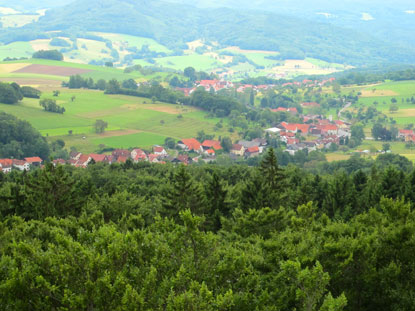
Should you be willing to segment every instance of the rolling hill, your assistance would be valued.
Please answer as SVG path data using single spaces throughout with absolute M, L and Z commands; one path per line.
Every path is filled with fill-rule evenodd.
M 17 104 L 12 105 L 0 103 L 0 112 L 6 112 L 29 122 L 38 130 L 51 141 L 58 139 L 64 140 L 68 148 L 73 147 L 80 151 L 88 153 L 96 151 L 104 146 L 114 148 L 127 148 L 138 147 L 149 148 L 155 144 L 162 144 L 168 136 L 177 140 L 196 136 L 200 130 L 218 137 L 237 135 L 228 131 L 228 119 L 224 118 L 224 127 L 219 129 L 215 126 L 221 119 L 210 116 L 208 112 L 195 107 L 163 103 L 158 101 L 154 102 L 146 98 L 118 95 L 109 95 L 97 90 L 79 89 L 69 89 L 61 86 L 63 81 L 68 81 L 68 76 L 72 74 L 79 74 L 86 78 L 101 79 L 109 80 L 115 78 L 120 80 L 131 79 L 139 80 L 169 77 L 167 73 L 156 73 L 145 77 L 140 72 L 125 73 L 120 69 L 55 61 L 33 59 L 10 62 L 0 62 L 0 82 L 15 82 L 20 85 L 34 87 L 42 91 L 42 98 L 51 98 L 56 99 L 58 104 L 66 108 L 65 114 L 60 114 L 44 111 L 39 104 L 39 99 L 25 98 Z M 109 124 L 105 133 L 97 134 L 94 130 L 94 124 L 97 119 L 103 120 Z M 52 96 L 55 89 L 60 91 L 59 97 Z
M 87 31 L 95 31 L 126 34 L 154 39 L 177 53 L 186 48 L 185 42 L 201 39 L 218 43 L 223 46 L 237 46 L 244 49 L 279 51 L 282 58 L 300 58 L 311 57 L 331 62 L 346 63 L 357 65 L 363 65 L 369 63 L 392 62 L 409 63 L 415 61 L 415 49 L 402 43 L 394 44 L 356 30 L 346 29 L 322 22 L 311 21 L 302 18 L 260 11 L 242 11 L 226 8 L 213 8 L 203 9 L 181 4 L 160 1 L 104 0 L 92 0 L 87 2 L 83 1 L 76 1 L 66 6 L 50 10 L 37 22 L 12 30 L 1 30 L 0 41 L 7 43 L 19 40 L 25 41 L 45 37 L 45 31 L 63 31 L 75 34 Z

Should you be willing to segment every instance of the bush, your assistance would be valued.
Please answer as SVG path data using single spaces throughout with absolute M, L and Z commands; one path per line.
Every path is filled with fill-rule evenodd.
M 13 85 L 6 83 L 1 83 L 0 81 L 0 103 L 10 104 L 14 104 L 18 102 L 18 101 L 22 99 L 22 95 L 20 92 L 20 87 L 16 84 L 15 83 L 16 87 L 13 87 Z
M 59 38 L 53 38 L 50 43 L 51 46 L 64 47 L 70 47 L 71 45 L 70 43 L 63 39 Z
M 39 104 L 47 111 L 57 113 L 63 114 L 65 112 L 65 108 L 60 106 L 56 104 L 56 100 L 50 99 L 42 99 Z
M 45 59 L 53 60 L 62 61 L 64 58 L 62 53 L 56 50 L 41 50 L 39 51 L 34 53 L 32 57 L 32 58 Z
M 40 98 L 42 92 L 32 87 L 26 86 L 24 86 L 20 88 L 22 95 L 27 98 Z

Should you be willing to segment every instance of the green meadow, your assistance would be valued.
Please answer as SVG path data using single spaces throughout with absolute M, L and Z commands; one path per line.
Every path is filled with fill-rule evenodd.
M 149 38 L 139 37 L 128 35 L 122 34 L 104 33 L 97 32 L 92 33 L 109 40 L 119 46 L 125 47 L 127 46 L 132 47 L 136 47 L 140 50 L 146 44 L 150 50 L 158 52 L 170 53 L 170 50 L 164 46 L 158 43 L 154 40 Z
M 415 81 L 403 81 L 401 82 L 388 82 L 372 86 L 359 88 L 358 91 L 362 93 L 362 95 L 359 99 L 358 105 L 367 107 L 372 106 L 386 115 L 393 118 L 400 127 L 411 123 L 415 123 L 415 105 L 406 100 L 414 96 L 415 98 Z M 392 103 L 392 99 L 396 99 L 399 110 L 396 112 L 390 112 L 389 109 Z
M 95 152 L 100 145 L 116 148 L 128 148 L 137 147 L 148 148 L 155 144 L 162 144 L 167 137 L 171 137 L 177 140 L 196 136 L 199 131 L 203 130 L 207 133 L 219 136 L 229 135 L 226 126 L 215 132 L 214 126 L 221 119 L 213 118 L 207 118 L 207 113 L 191 107 L 185 107 L 157 102 L 153 104 L 150 99 L 116 95 L 107 95 L 100 91 L 86 90 L 72 90 L 60 88 L 61 94 L 57 97 L 53 97 L 52 92 L 45 92 L 41 97 L 56 99 L 58 104 L 66 108 L 65 114 L 58 114 L 44 111 L 39 105 L 39 99 L 25 99 L 20 103 L 13 105 L 0 104 L 0 110 L 14 115 L 29 122 L 45 136 L 50 140 L 61 139 L 65 141 L 68 148 L 74 147 L 83 152 Z M 108 123 L 108 127 L 104 134 L 95 134 L 93 125 L 97 119 L 103 120 Z M 71 101 L 72 96 L 75 96 L 75 101 Z
M 168 68 L 179 70 L 183 70 L 187 67 L 191 66 L 195 68 L 196 70 L 201 71 L 207 71 L 223 66 L 223 63 L 220 62 L 209 56 L 205 55 L 193 54 L 188 55 L 178 56 L 172 56 L 154 59 L 157 65 Z M 138 60 L 134 63 L 146 66 L 152 65 L 143 60 Z
M 153 145 L 157 144 L 159 145 L 163 144 L 167 136 L 160 135 L 151 133 L 139 133 L 135 134 L 125 135 L 121 137 L 98 138 L 94 138 L 93 141 L 96 145 L 102 144 L 116 148 L 126 148 L 139 147 L 148 148 Z
M 16 42 L 9 44 L 0 46 L 0 60 L 2 60 L 8 57 L 13 57 L 17 58 L 26 57 L 31 57 L 34 52 L 33 48 L 29 42 Z

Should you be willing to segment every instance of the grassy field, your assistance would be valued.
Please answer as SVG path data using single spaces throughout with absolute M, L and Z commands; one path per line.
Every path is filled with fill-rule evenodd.
M 8 57 L 13 57 L 17 58 L 26 57 L 31 57 L 34 52 L 33 48 L 29 42 L 16 42 L 9 44 L 0 46 L 0 60 L 2 60 Z
M 217 61 L 213 58 L 205 55 L 191 54 L 193 55 L 174 56 L 159 58 L 155 59 L 156 63 L 161 66 L 168 68 L 174 68 L 172 69 L 182 70 L 187 67 L 191 66 L 200 71 L 208 71 L 219 67 L 223 65 L 223 64 Z M 142 63 L 141 61 L 137 63 Z
M 171 51 L 169 49 L 153 40 L 154 39 L 133 36 L 121 34 L 103 33 L 96 32 L 95 34 L 109 40 L 114 44 L 119 47 L 123 47 L 124 48 L 128 46 L 131 47 L 136 47 L 140 50 L 146 44 L 150 50 L 158 52 L 170 53 Z
M 359 103 L 368 106 L 373 105 L 374 101 L 378 102 L 377 109 L 387 113 L 391 104 L 391 99 L 394 98 L 396 99 L 400 109 L 414 109 L 415 105 L 410 103 L 406 103 L 406 99 L 415 96 L 415 81 L 404 81 L 400 82 L 389 82 L 381 84 L 371 86 L 360 89 L 362 95 L 359 99 Z M 402 98 L 404 101 L 402 104 Z M 387 104 L 383 104 L 384 101 Z
M 353 91 L 362 93 L 357 104 L 349 109 L 355 109 L 361 107 L 367 107 L 372 106 L 383 113 L 387 116 L 393 118 L 398 126 L 398 127 L 403 128 L 406 124 L 415 123 L 415 104 L 407 101 L 409 99 L 415 96 L 415 81 L 404 81 L 400 82 L 389 82 L 368 86 L 352 87 L 344 88 L 343 91 L 348 92 Z M 396 112 L 390 112 L 389 109 L 392 103 L 392 99 L 396 99 L 399 110 Z
M 215 124 L 221 119 L 213 118 L 208 118 L 206 113 L 195 108 L 161 103 L 151 103 L 150 99 L 116 95 L 107 95 L 100 91 L 86 90 L 71 90 L 57 87 L 62 92 L 58 97 L 53 97 L 51 91 L 45 92 L 42 97 L 56 99 L 58 104 L 64 106 L 66 111 L 63 115 L 44 111 L 39 105 L 39 100 L 33 99 L 26 99 L 15 105 L 0 104 L 0 110 L 14 115 L 29 122 L 45 136 L 50 140 L 61 138 L 66 142 L 68 148 L 75 147 L 80 151 L 87 152 L 93 152 L 97 150 L 99 145 L 117 148 L 118 147 L 128 148 L 137 147 L 148 148 L 155 144 L 162 144 L 166 137 L 172 137 L 177 140 L 196 136 L 199 131 L 203 130 L 207 133 L 219 136 L 229 135 L 225 124 L 224 128 L 216 132 L 214 130 Z M 97 119 L 105 120 L 109 126 L 104 134 L 95 134 L 93 125 Z M 75 96 L 75 101 L 71 101 L 71 96 Z
M 3 28 L 10 28 L 21 27 L 25 25 L 36 21 L 39 19 L 40 15 L 30 14 L 16 14 L 12 15 L 8 15 L 2 16 L 0 17 L 0 21 L 2 25 Z
M 344 65 L 339 64 L 335 63 L 329 63 L 325 61 L 313 58 L 306 58 L 305 60 L 314 65 L 318 66 L 322 68 L 332 68 L 340 70 L 342 70 L 346 69 Z

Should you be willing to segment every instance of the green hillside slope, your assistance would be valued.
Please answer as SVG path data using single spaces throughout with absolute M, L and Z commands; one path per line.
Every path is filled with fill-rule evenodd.
M 202 38 L 228 46 L 235 45 L 245 49 L 281 51 L 281 58 L 298 58 L 311 57 L 333 62 L 362 64 L 386 61 L 393 62 L 408 62 L 415 61 L 415 53 L 411 48 L 402 46 L 396 47 L 359 32 L 335 27 L 329 24 L 312 22 L 303 19 L 259 12 L 240 12 L 229 9 L 198 9 L 188 6 L 157 1 L 105 0 L 77 1 L 65 7 L 51 10 L 36 23 L 11 31 L 0 31 L 0 40 L 6 43 L 13 41 L 17 38 L 32 39 L 46 36 L 43 31 L 62 30 L 76 34 L 81 31 L 95 31 L 130 34 L 131 35 L 152 38 L 173 50 L 181 50 L 186 48 L 185 43 Z

